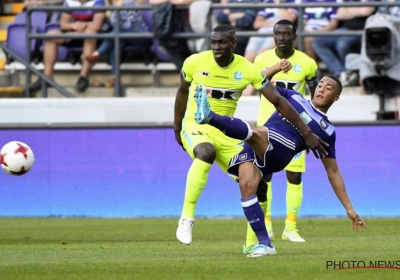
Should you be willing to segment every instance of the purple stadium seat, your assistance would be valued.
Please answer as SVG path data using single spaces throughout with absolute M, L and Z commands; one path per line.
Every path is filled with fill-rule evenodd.
M 26 12 L 22 12 L 16 15 L 13 23 L 26 23 Z
M 45 31 L 45 28 L 47 21 L 48 14 L 46 12 L 42 11 L 35 11 L 30 14 L 31 19 L 31 25 L 36 27 L 37 32 L 41 33 Z M 15 16 L 15 19 L 13 23 L 25 24 L 26 22 L 27 17 L 26 12 L 21 12 Z
M 46 12 L 42 11 L 36 11 L 31 13 L 31 18 L 32 26 L 33 24 L 36 28 L 38 33 L 42 33 L 45 32 L 45 28 L 47 23 L 48 14 Z
M 26 20 L 27 16 L 25 11 L 16 15 L 14 22 L 8 26 L 7 31 L 8 29 L 7 45 L 14 50 L 15 50 L 18 55 L 25 59 L 27 58 L 26 53 Z M 31 33 L 40 33 L 45 31 L 45 29 L 47 18 L 47 13 L 42 11 L 36 11 L 31 13 Z M 38 39 L 31 39 L 31 45 L 30 58 L 38 63 L 38 53 L 42 40 Z
M 7 29 L 8 33 L 6 42 L 7 46 L 23 59 L 27 59 L 26 50 L 26 25 L 23 23 L 14 23 L 10 25 L 9 25 Z M 35 50 L 36 44 L 36 40 L 32 39 L 31 42 L 31 51 Z M 32 34 L 33 33 L 37 32 L 36 27 L 32 25 L 31 30 Z

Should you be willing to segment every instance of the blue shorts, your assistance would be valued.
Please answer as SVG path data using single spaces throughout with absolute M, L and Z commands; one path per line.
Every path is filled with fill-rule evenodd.
M 268 129 L 269 144 L 267 150 L 264 155 L 264 159 L 258 158 L 251 146 L 246 143 L 245 144 L 242 150 L 231 159 L 228 169 L 228 173 L 238 179 L 238 166 L 242 163 L 251 161 L 256 168 L 261 172 L 263 178 L 268 175 L 282 170 L 290 163 L 294 156 L 302 150 L 302 148 L 298 141 L 289 136 L 281 134 L 277 131 Z

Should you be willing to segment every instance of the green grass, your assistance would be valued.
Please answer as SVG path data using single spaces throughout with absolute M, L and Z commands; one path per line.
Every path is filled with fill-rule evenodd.
M 194 230 L 194 242 L 189 246 L 180 244 L 174 237 L 178 219 L 124 219 L 0 218 L 0 279 L 153 279 L 238 279 L 243 280 L 250 279 L 363 279 L 400 279 L 400 270 L 378 269 L 364 269 L 336 270 L 326 267 L 326 261 L 363 261 L 368 265 L 370 261 L 397 261 L 400 266 L 400 256 L 399 219 L 367 219 L 369 229 L 359 235 L 353 232 L 348 219 L 301 219 L 299 223 L 301 235 L 308 241 L 301 244 L 292 243 L 278 239 L 274 242 L 278 255 L 254 259 L 247 258 L 241 251 L 245 235 L 245 219 L 197 219 Z M 279 235 L 283 228 L 284 220 L 274 220 L 275 234 Z

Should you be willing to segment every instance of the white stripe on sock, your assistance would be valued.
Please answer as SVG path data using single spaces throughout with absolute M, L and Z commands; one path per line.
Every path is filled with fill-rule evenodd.
M 258 203 L 258 199 L 256 195 L 255 197 L 249 200 L 243 201 L 241 203 L 242 207 L 248 207 L 257 203 Z

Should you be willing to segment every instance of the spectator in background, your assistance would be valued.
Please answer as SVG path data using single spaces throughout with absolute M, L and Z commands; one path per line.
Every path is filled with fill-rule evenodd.
M 297 0 L 296 4 L 297 3 L 315 3 L 316 7 L 308 7 L 304 9 L 304 31 L 309 32 L 325 32 L 335 30 L 338 26 L 339 22 L 337 18 L 337 13 L 338 7 L 318 7 L 318 3 L 340 3 L 341 0 Z M 304 52 L 313 59 L 316 60 L 317 58 L 315 53 L 312 47 L 312 42 L 316 38 L 312 36 L 308 36 L 304 38 Z
M 257 14 L 257 10 L 253 9 L 225 9 L 218 11 L 216 16 L 219 24 L 225 24 L 230 25 L 234 27 L 235 31 L 254 31 L 253 24 L 255 20 Z M 244 36 L 237 36 L 237 44 L 235 49 L 235 53 L 244 56 L 245 51 L 250 37 Z M 260 3 L 260 0 L 221 0 L 221 4 L 236 3 Z
M 259 33 L 273 33 L 273 29 L 276 22 L 280 20 L 285 19 L 295 22 L 297 17 L 297 13 L 295 9 L 289 8 L 266 8 L 259 11 L 257 15 L 253 24 L 254 29 Z M 252 62 L 254 61 L 255 57 L 265 51 L 270 49 L 275 48 L 274 38 L 272 34 L 260 37 L 250 37 L 245 52 L 245 58 Z M 283 3 L 294 3 L 294 0 L 265 0 L 264 3 L 276 4 Z
M 48 32 L 49 35 L 54 35 L 64 33 L 93 34 L 98 32 L 101 30 L 105 17 L 105 12 L 97 12 L 89 9 L 82 11 L 63 12 L 61 15 L 60 24 L 60 29 L 55 29 Z M 44 74 L 53 80 L 54 69 L 54 65 L 57 59 L 57 51 L 59 45 L 70 46 L 83 46 L 83 57 L 87 56 L 93 53 L 96 48 L 96 39 L 87 39 L 83 40 L 79 39 L 47 39 L 44 44 Z M 75 89 L 80 92 L 84 92 L 89 86 L 89 81 L 88 77 L 91 69 L 91 65 L 88 60 L 83 60 L 79 78 L 75 86 Z M 88 7 L 105 6 L 105 0 L 64 0 L 64 6 L 69 7 Z M 29 88 L 31 92 L 39 91 L 41 88 L 41 82 L 40 78 L 38 80 L 31 84 Z
M 348 71 L 345 66 L 345 60 L 348 53 L 360 53 L 361 49 L 361 36 L 348 35 L 350 36 L 345 36 L 317 37 L 312 43 L 312 47 L 318 58 L 326 64 L 329 72 L 339 78 L 343 86 L 359 86 L 359 78 L 357 73 L 353 71 Z M 363 30 L 367 19 L 371 15 L 377 11 L 375 7 L 366 7 L 339 7 L 337 14 L 337 18 L 340 22 L 340 27 L 333 31 Z M 348 0 L 347 2 L 360 2 L 360 0 Z M 368 2 L 368 0 L 361 0 L 361 2 Z
M 124 10 L 119 12 L 120 22 L 120 32 L 125 33 L 143 33 L 150 32 L 150 28 L 143 19 L 142 12 L 133 10 Z M 106 53 L 110 53 L 110 61 L 113 76 L 105 83 L 105 87 L 113 87 L 116 79 L 115 73 L 116 67 L 119 67 L 116 61 L 114 46 L 114 38 L 109 38 L 104 40 L 96 51 L 84 57 L 92 64 L 96 63 L 99 60 L 100 56 Z M 126 45 L 145 48 L 150 46 L 152 42 L 151 38 L 125 38 L 120 40 L 120 49 L 122 50 Z M 111 4 L 114 6 L 133 7 L 147 4 L 147 0 L 111 0 Z M 109 19 L 109 23 L 115 30 L 116 19 L 118 12 L 115 11 L 107 14 Z
M 196 0 L 190 4 L 189 9 L 189 19 L 190 27 L 193 32 L 198 33 L 210 32 L 216 25 L 216 19 L 213 13 L 211 15 L 211 22 L 209 16 L 211 11 L 210 7 L 213 1 L 209 0 Z M 202 38 L 189 39 L 188 42 L 189 47 L 192 53 L 196 53 L 204 51 L 209 50 L 210 41 L 208 37 Z

